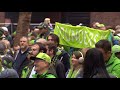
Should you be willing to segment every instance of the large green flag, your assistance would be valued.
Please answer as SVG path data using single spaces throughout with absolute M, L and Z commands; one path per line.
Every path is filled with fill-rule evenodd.
M 63 45 L 64 45 L 76 48 L 82 48 L 91 47 L 95 47 L 95 43 L 102 39 L 108 39 L 109 36 L 111 32 L 110 30 L 104 30 L 106 31 L 91 28 L 84 26 L 75 26 L 64 24 L 63 24 L 56 22 L 55 25 L 54 34 L 58 35 L 60 39 L 60 44 Z

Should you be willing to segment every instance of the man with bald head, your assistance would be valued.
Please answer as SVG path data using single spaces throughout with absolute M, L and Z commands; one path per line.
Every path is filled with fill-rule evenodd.
M 48 41 L 45 39 L 41 38 L 37 40 L 36 39 L 36 43 L 40 43 L 44 44 Z

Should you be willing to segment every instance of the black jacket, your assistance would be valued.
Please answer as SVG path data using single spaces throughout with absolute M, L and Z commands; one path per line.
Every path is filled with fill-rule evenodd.
M 56 60 L 53 56 L 52 61 L 50 65 L 49 72 L 50 73 L 51 73 L 57 77 L 58 78 L 65 78 L 65 68 L 62 62 L 57 59 Z
M 64 50 L 62 50 L 62 54 L 59 55 L 58 58 L 63 64 L 65 68 L 65 72 L 67 72 L 70 68 L 70 55 Z
M 62 62 L 58 60 L 55 65 L 56 71 L 56 75 L 57 73 L 58 78 L 65 78 L 65 70 L 64 66 Z
M 26 64 L 27 56 L 29 51 L 29 47 L 24 53 L 21 53 L 21 49 L 20 49 L 18 54 L 13 64 L 13 70 L 14 68 L 17 72 L 19 76 L 21 76 L 21 72 L 25 65 L 23 64 Z

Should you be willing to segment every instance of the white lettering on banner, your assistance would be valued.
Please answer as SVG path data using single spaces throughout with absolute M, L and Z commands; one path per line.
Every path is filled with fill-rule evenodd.
M 67 41 L 71 41 L 72 42 L 77 41 L 78 43 L 78 39 L 80 42 L 80 32 L 83 30 L 80 30 L 76 32 L 74 30 L 70 30 L 64 29 L 64 30 L 63 32 L 63 27 L 62 30 L 58 30 L 61 31 L 59 33 L 61 34 L 62 38 L 66 40 Z
M 96 34 L 94 38 L 94 42 L 97 42 L 96 39 L 98 36 L 98 34 Z
M 63 37 L 63 41 L 65 39 L 64 32 L 64 28 L 62 27 L 60 27 L 60 36 Z
M 107 34 L 103 37 L 106 38 L 107 38 Z
M 68 31 L 67 28 L 64 32 L 66 33 L 64 34 L 66 38 L 66 42 L 67 40 L 69 43 L 70 39 L 70 31 Z
M 61 28 L 58 26 L 56 26 L 57 30 L 58 28 L 58 33 L 61 33 L 61 30 L 59 30 Z M 59 38 L 60 36 L 60 34 L 56 34 L 58 35 Z
M 78 44 L 82 44 L 87 46 L 89 46 L 87 45 L 92 46 L 92 43 L 93 45 L 96 41 L 97 43 L 98 38 L 97 40 L 98 36 L 100 39 L 103 39 L 107 37 L 107 34 L 105 34 L 100 37 L 99 36 L 99 34 L 95 34 L 91 32 L 89 32 L 86 30 L 87 31 L 83 30 L 78 30 L 80 29 L 73 31 L 75 30 L 69 29 L 69 30 L 66 28 L 61 27 L 57 26 L 57 28 L 61 30 L 58 30 L 58 33 L 59 33 L 58 36 L 63 38 L 60 38 L 68 42 L 70 41 L 73 42 L 78 42 Z
M 62 30 L 62 36 L 65 40 L 66 36 L 64 35 L 66 34 L 65 31 L 67 30 L 62 28 L 61 32 Z
M 70 39 L 71 32 L 69 30 L 66 32 L 68 32 L 67 36 L 68 35 L 67 39 L 69 43 Z
M 56 28 L 59 29 L 59 27 L 60 26 L 56 25 Z
M 89 44 L 85 41 L 87 41 L 87 37 L 85 36 L 89 33 L 85 31 L 83 32 L 85 32 L 84 35 L 84 44 L 86 45 Z
M 62 28 L 60 29 L 64 31 L 64 28 L 63 27 L 59 27 Z
M 89 38 L 90 36 L 88 43 L 91 47 L 92 43 L 91 45 L 92 42 L 91 42 L 93 38 L 93 33 L 88 34 Z
M 67 37 L 68 39 L 68 34 L 66 32 L 67 29 L 65 29 L 63 33 L 63 37 L 67 42 L 68 40 Z
M 83 42 L 84 38 L 83 39 L 84 36 L 84 32 L 82 30 L 81 34 L 80 38 L 81 37 L 79 42 L 81 45 L 84 41 Z
M 74 30 L 70 30 L 72 31 L 72 41 L 73 43 L 75 39 L 75 35 Z
M 102 34 L 101 39 L 105 39 L 107 36 L 107 34 L 104 35 L 103 36 Z
M 101 35 L 100 39 L 104 39 L 104 34 L 102 34 L 102 37 Z
M 80 42 L 80 34 L 81 30 L 77 31 L 76 32 L 76 38 L 75 38 L 77 42 Z
M 95 29 L 94 29 L 87 27 L 83 26 L 79 28 L 69 26 L 65 25 L 67 26 L 58 23 L 58 25 L 57 23 L 54 31 L 54 33 L 56 33 L 60 38 L 60 43 L 64 45 L 68 45 L 74 47 L 82 47 L 80 48 L 87 47 L 93 47 L 96 42 L 101 39 L 109 39 L 106 37 L 108 37 L 110 33 L 107 31 L 104 32 L 99 30 L 98 31 Z

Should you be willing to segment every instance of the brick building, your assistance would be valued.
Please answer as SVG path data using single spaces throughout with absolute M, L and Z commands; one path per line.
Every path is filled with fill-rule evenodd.
M 90 26 L 91 23 L 95 21 L 97 21 L 101 23 L 104 23 L 106 25 L 116 26 L 116 25 L 120 24 L 120 12 L 34 12 L 33 11 L 32 16 L 31 22 L 34 23 L 39 23 L 43 21 L 44 19 L 44 18 L 48 17 L 51 18 L 51 22 L 53 23 L 58 22 L 65 23 L 69 23 L 75 25 L 80 24 L 78 23 L 82 23 L 87 26 Z M 10 18 L 13 23 L 17 23 L 19 14 L 18 12 L 0 12 L 0 23 L 5 21 L 5 18 Z

